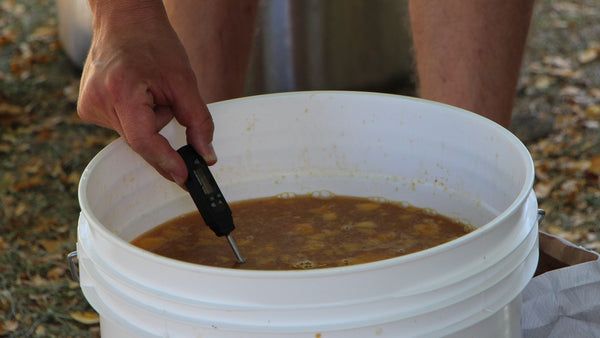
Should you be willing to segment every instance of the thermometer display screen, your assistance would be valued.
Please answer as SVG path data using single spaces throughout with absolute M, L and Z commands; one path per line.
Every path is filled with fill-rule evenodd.
M 195 176 L 200 184 L 205 195 L 209 195 L 215 192 L 215 191 L 214 187 L 210 184 L 210 181 L 206 175 L 199 169 L 194 169 L 193 172 Z

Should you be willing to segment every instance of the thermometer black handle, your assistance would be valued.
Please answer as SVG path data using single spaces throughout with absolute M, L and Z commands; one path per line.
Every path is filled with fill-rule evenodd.
M 186 181 L 186 185 L 187 189 L 205 222 L 217 236 L 228 236 L 235 228 L 231 211 L 206 163 L 200 155 L 193 149 L 191 145 L 186 145 L 177 150 L 183 159 L 188 170 L 188 177 Z

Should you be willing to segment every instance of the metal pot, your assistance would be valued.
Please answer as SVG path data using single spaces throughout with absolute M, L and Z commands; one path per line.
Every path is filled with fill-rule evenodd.
M 315 89 L 351 89 L 392 90 L 409 80 L 412 68 L 410 35 L 408 27 L 407 0 L 331 0 L 327 1 L 311 0 L 269 0 L 261 3 L 257 36 L 248 79 L 247 92 L 253 94 L 257 93 Z

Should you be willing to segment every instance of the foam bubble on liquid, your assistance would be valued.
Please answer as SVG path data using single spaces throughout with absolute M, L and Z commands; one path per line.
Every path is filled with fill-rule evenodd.
M 294 263 L 292 266 L 297 269 L 311 269 L 315 267 L 315 264 L 310 260 L 306 259 Z
M 372 196 L 374 197 L 368 197 L 368 201 L 369 200 L 373 202 L 380 203 L 388 203 L 391 201 L 383 197 Z
M 314 198 L 325 199 L 333 198 L 336 195 L 332 192 L 327 190 L 321 190 L 319 191 L 315 191 L 311 193 L 310 192 L 310 196 Z
M 277 198 L 286 199 L 291 199 L 297 197 L 297 195 L 295 193 L 291 192 L 284 192 L 277 195 L 276 196 Z

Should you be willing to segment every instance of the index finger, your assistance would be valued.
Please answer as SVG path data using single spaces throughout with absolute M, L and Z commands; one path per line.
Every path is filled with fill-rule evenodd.
M 166 178 L 173 180 L 182 187 L 184 185 L 188 174 L 185 164 L 177 152 L 171 146 L 165 137 L 159 134 L 156 128 L 156 119 L 155 112 L 147 105 L 134 106 L 116 107 L 118 116 L 120 120 L 124 138 L 133 150 L 140 155 L 160 173 Z

